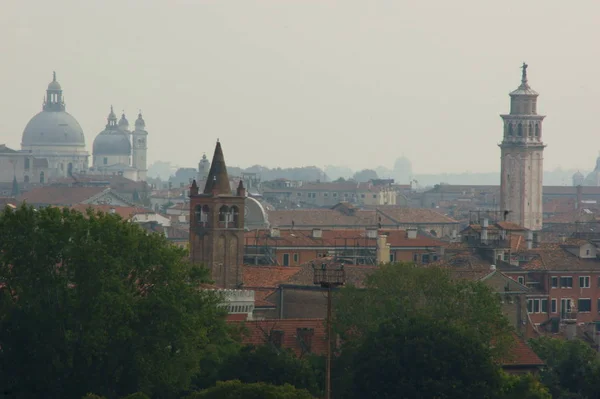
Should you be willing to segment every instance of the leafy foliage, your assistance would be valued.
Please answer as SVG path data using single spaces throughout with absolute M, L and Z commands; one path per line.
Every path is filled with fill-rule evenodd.
M 541 374 L 542 381 L 550 390 L 554 398 L 595 398 L 600 390 L 600 361 L 596 352 L 582 340 L 571 340 L 567 341 L 554 338 L 542 337 L 530 341 L 531 346 L 538 356 L 546 363 L 547 367 Z
M 530 374 L 520 375 L 514 375 L 503 373 L 502 394 L 502 399 L 553 399 L 547 387 L 540 382 L 537 378 Z
M 367 333 L 378 330 L 380 325 L 389 320 L 397 320 L 421 314 L 426 314 L 438 320 L 472 329 L 480 338 L 494 341 L 495 349 L 493 354 L 502 355 L 512 342 L 510 325 L 502 313 L 496 296 L 482 283 L 464 280 L 454 281 L 447 270 L 433 267 L 420 267 L 410 263 L 398 263 L 383 266 L 365 280 L 365 289 L 350 286 L 344 287 L 336 297 L 335 316 L 334 327 L 346 343 L 345 348 L 359 342 Z
M 216 381 L 239 380 L 244 383 L 262 382 L 277 385 L 290 384 L 298 388 L 306 389 L 315 395 L 319 395 L 321 391 L 320 385 L 317 381 L 316 371 L 308 360 L 299 358 L 290 350 L 280 350 L 270 346 L 265 345 L 257 347 L 245 346 L 238 352 L 228 357 L 221 365 L 209 386 L 213 386 Z
M 215 387 L 199 392 L 194 393 L 187 397 L 187 399 L 279 399 L 314 399 L 308 391 L 298 389 L 288 384 L 281 386 L 276 386 L 263 383 L 262 382 L 249 384 L 244 384 L 239 381 L 228 381 L 226 382 L 219 382 Z
M 344 397 L 355 398 L 375 397 L 380 398 L 428 398 L 441 397 L 449 399 L 479 399 L 492 398 L 501 387 L 501 375 L 498 366 L 492 361 L 489 343 L 482 340 L 467 329 L 430 317 L 420 315 L 415 317 L 386 322 L 376 331 L 368 334 L 353 359 L 353 377 L 352 390 L 346 393 Z
M 169 244 L 163 236 L 147 234 L 136 225 L 122 221 L 118 216 L 89 213 L 85 215 L 71 211 L 48 208 L 37 210 L 25 205 L 14 211 L 7 208 L 0 216 L 0 345 L 0 373 L 6 390 L 13 398 L 32 398 L 47 397 L 78 398 L 90 391 L 112 398 L 139 391 L 167 398 L 188 387 L 192 375 L 197 372 L 203 352 L 211 338 L 224 332 L 224 317 L 216 305 L 219 299 L 216 295 L 195 288 L 208 277 L 206 271 L 184 262 L 185 252 Z
M 371 341 L 379 334 L 392 334 L 387 330 L 382 331 L 383 326 L 397 326 L 400 320 L 431 320 L 436 325 L 445 326 L 457 337 L 459 332 L 469 332 L 464 339 L 490 347 L 490 356 L 495 359 L 503 355 L 513 342 L 509 324 L 502 314 L 496 297 L 484 284 L 468 281 L 454 281 L 447 270 L 431 267 L 419 267 L 411 263 L 401 263 L 382 266 L 365 280 L 365 288 L 347 286 L 340 290 L 335 297 L 335 312 L 334 329 L 341 337 L 343 343 L 340 354 L 336 357 L 333 372 L 333 394 L 340 398 L 350 397 L 354 394 L 356 381 L 359 377 L 355 368 L 361 366 L 354 361 L 359 352 L 363 354 L 363 362 L 375 367 L 376 363 L 367 361 L 368 352 L 364 349 L 374 345 Z M 397 384 L 396 378 L 393 374 L 389 374 L 390 381 L 378 380 L 380 384 Z M 463 358 L 455 359 L 460 366 L 468 366 Z M 433 334 L 430 339 L 440 338 L 445 343 L 443 338 Z M 405 327 L 407 335 L 412 331 Z

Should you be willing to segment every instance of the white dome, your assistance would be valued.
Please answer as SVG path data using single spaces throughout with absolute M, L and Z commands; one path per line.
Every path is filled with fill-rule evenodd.
M 77 121 L 72 115 L 65 111 L 42 111 L 33 117 L 25 127 L 22 138 L 22 145 L 23 149 L 32 146 L 68 146 L 85 147 L 85 140 L 83 130 Z

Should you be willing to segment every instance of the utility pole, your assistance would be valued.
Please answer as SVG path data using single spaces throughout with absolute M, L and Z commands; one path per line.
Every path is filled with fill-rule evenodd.
M 314 284 L 318 284 L 322 287 L 327 289 L 327 340 L 326 369 L 325 392 L 325 399 L 331 399 L 331 362 L 332 340 L 331 328 L 332 314 L 332 288 L 344 285 L 345 281 L 345 274 L 343 262 L 338 265 L 332 264 L 328 264 L 324 262 L 320 265 L 315 265 L 313 262 L 314 278 Z

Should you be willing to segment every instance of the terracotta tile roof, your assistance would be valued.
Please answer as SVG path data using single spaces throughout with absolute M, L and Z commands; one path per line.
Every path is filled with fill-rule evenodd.
M 340 247 L 347 246 L 370 247 L 376 248 L 376 238 L 369 238 L 365 229 L 347 229 L 321 230 L 321 238 L 313 238 L 313 230 L 285 229 L 279 229 L 279 237 L 271 237 L 271 230 L 257 230 L 245 232 L 245 246 L 252 246 L 257 245 L 262 246 L 267 245 L 275 247 Z M 381 229 L 378 233 L 387 235 L 387 242 L 392 248 L 411 247 L 437 247 L 446 246 L 443 242 L 430 238 L 418 235 L 415 239 L 407 238 L 407 232 L 403 230 L 387 230 Z
M 541 367 L 546 364 L 537 355 L 526 343 L 523 339 L 514 334 L 513 335 L 515 342 L 506 358 L 501 360 L 504 368 L 525 367 Z
M 573 211 L 576 207 L 576 198 L 555 198 L 550 200 L 543 203 L 543 213 L 567 213 Z
M 326 342 L 326 331 L 324 319 L 271 319 L 267 320 L 255 320 L 243 322 L 243 326 L 248 330 L 248 335 L 242 337 L 242 343 L 259 346 L 264 345 L 269 343 L 274 331 L 281 331 L 283 334 L 281 338 L 281 347 L 292 349 L 300 357 L 308 352 L 302 348 L 301 339 L 298 335 L 302 334 L 301 330 L 304 329 L 313 336 L 307 341 L 310 341 L 310 353 L 319 354 L 325 353 L 327 347 Z M 230 323 L 241 323 L 232 320 Z
M 516 223 L 503 221 L 495 223 L 495 226 L 499 229 L 507 231 L 526 231 L 528 230 Z
M 243 277 L 244 289 L 269 288 L 275 290 L 278 286 L 278 285 L 300 271 L 300 267 L 289 267 L 267 266 L 255 266 L 243 265 Z
M 373 227 L 377 226 L 378 218 L 375 210 L 356 210 L 353 215 L 346 215 L 336 210 L 328 209 L 300 209 L 296 210 L 272 210 L 267 212 L 269 221 L 273 227 L 311 227 L 315 226 L 324 227 L 354 227 L 364 227 L 366 226 Z
M 340 263 L 331 258 L 320 258 L 310 262 L 308 262 L 300 266 L 300 271 L 281 283 L 285 285 L 315 286 L 314 281 L 313 261 L 317 265 L 323 263 L 339 265 Z M 379 269 L 377 266 L 367 266 L 344 264 L 345 276 L 345 280 L 346 284 L 355 286 L 360 288 L 364 287 L 364 283 L 367 277 Z
M 25 202 L 32 205 L 57 205 L 70 206 L 82 203 L 87 200 L 109 189 L 106 187 L 69 186 L 45 186 L 43 187 L 34 188 L 17 198 L 17 202 Z
M 150 191 L 149 185 L 143 181 L 136 181 L 117 175 L 97 175 L 75 174 L 71 177 L 56 179 L 56 182 L 65 184 L 88 183 L 93 183 L 106 182 L 115 191 L 123 193 L 132 193 L 137 190 L 139 194 L 144 191 Z
M 84 213 L 90 208 L 96 212 L 109 213 L 113 213 L 117 214 L 123 218 L 123 219 L 128 220 L 132 217 L 138 214 L 153 214 L 156 212 L 140 207 L 132 207 L 120 206 L 102 205 L 81 204 L 77 204 L 68 208 Z
M 575 271 L 579 270 L 583 271 L 596 270 L 600 270 L 600 261 L 595 258 L 580 258 L 565 250 L 561 244 L 546 244 L 532 250 L 522 251 L 519 253 L 530 254 L 534 257 L 529 261 L 522 265 L 522 269 L 527 270 L 569 271 Z
M 594 222 L 598 220 L 599 213 L 598 209 L 580 208 L 563 213 L 559 213 L 547 218 L 543 220 L 544 225 L 553 224 L 569 224 L 579 222 Z
M 458 221 L 452 218 L 435 211 L 436 210 L 425 208 L 410 208 L 395 206 L 378 206 L 377 210 L 379 214 L 389 219 L 393 222 L 399 224 L 458 224 Z M 383 224 L 386 224 L 384 220 Z

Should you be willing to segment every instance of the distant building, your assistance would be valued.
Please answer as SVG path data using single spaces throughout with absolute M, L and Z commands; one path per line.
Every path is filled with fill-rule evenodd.
M 503 140 L 500 145 L 501 151 L 501 169 L 500 210 L 507 213 L 507 220 L 519 224 L 528 229 L 538 231 L 542 229 L 542 191 L 543 169 L 543 151 L 545 146 L 542 141 L 542 123 L 545 116 L 537 114 L 537 101 L 538 93 L 531 89 L 527 80 L 527 65 L 523 63 L 521 84 L 517 89 L 510 93 L 511 100 L 510 113 L 501 115 L 504 122 L 504 131 Z
M 147 169 L 147 137 L 148 133 L 145 129 L 145 122 L 140 112 L 135 123 L 135 130 L 129 131 L 129 123 L 124 112 L 117 124 L 117 119 L 112 106 L 110 112 L 107 118 L 107 124 L 104 130 L 97 135 L 93 144 L 93 168 L 88 172 L 92 174 L 109 175 L 120 175 L 132 180 L 138 181 L 142 181 L 146 179 Z

